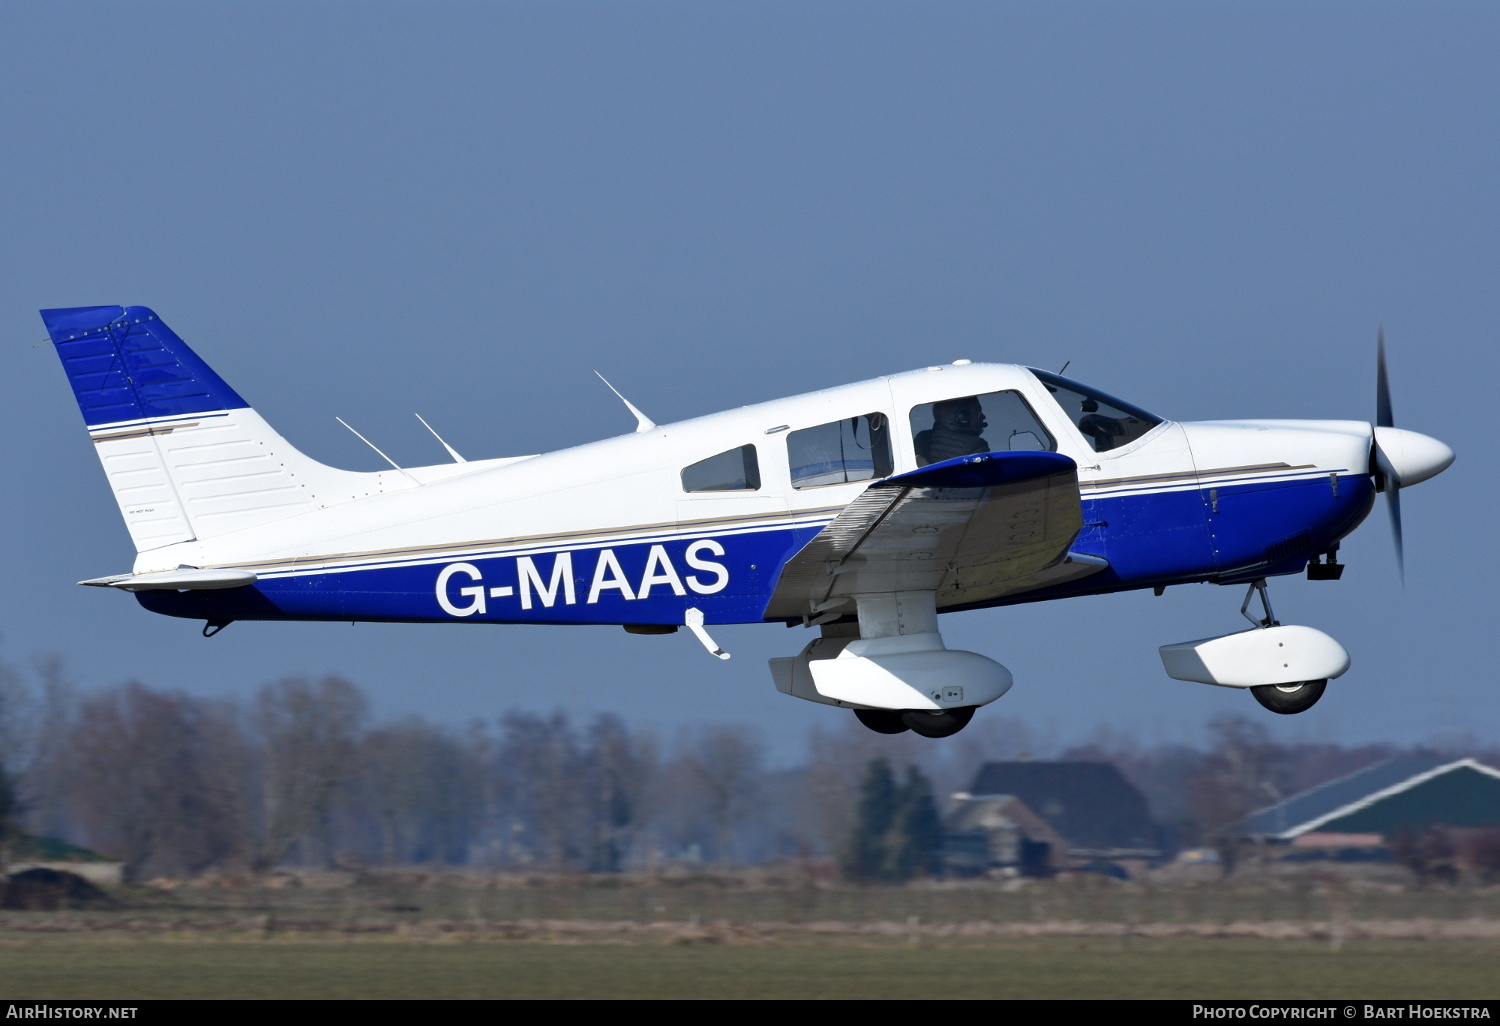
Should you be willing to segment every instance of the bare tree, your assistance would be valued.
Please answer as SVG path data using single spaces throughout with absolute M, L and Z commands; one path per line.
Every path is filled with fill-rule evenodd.
M 57 656 L 50 656 L 37 661 L 37 674 L 40 679 L 40 711 L 35 723 L 32 756 L 25 774 L 26 819 L 34 831 L 43 835 L 61 837 L 75 826 L 69 812 L 67 797 L 68 780 L 72 767 L 70 740 L 75 724 L 77 709 L 76 689 L 65 673 L 62 662 Z
M 258 871 L 270 869 L 289 855 L 296 844 L 316 829 L 325 828 L 336 788 L 347 777 L 352 767 L 356 740 L 366 713 L 366 699 L 356 686 L 338 677 L 325 677 L 315 682 L 296 676 L 265 687 L 257 694 L 253 722 L 260 739 L 263 763 L 262 798 L 263 816 L 262 831 L 253 866 Z
M 3 879 L 13 845 L 19 839 L 22 807 L 19 789 L 19 778 L 26 762 L 21 708 L 25 699 L 24 684 L 19 674 L 8 663 L 0 663 L 0 881 Z
M 597 804 L 594 812 L 596 840 L 590 868 L 614 873 L 624 868 L 634 847 L 636 836 L 649 815 L 646 798 L 656 770 L 657 753 L 654 739 L 631 732 L 617 716 L 603 713 L 590 725 L 588 757 Z
M 500 719 L 501 733 L 496 770 L 510 818 L 540 862 L 554 869 L 584 861 L 591 842 L 590 817 L 592 795 L 588 787 L 585 761 L 576 733 L 562 711 L 545 716 L 511 710 Z
M 381 861 L 386 864 L 431 862 L 441 864 L 461 863 L 468 857 L 471 838 L 482 813 L 478 775 L 471 766 L 472 750 L 445 731 L 413 716 L 397 723 L 368 732 L 359 742 L 357 793 L 379 827 Z
M 213 865 L 232 863 L 241 855 L 243 844 L 241 798 L 236 754 L 237 732 L 229 710 L 176 693 L 156 692 L 136 682 L 94 696 L 84 702 L 70 742 L 73 761 L 69 792 L 72 803 L 92 842 L 124 860 L 126 879 L 138 879 L 148 867 L 165 872 L 197 873 Z
M 496 764 L 496 741 L 487 721 L 476 718 L 469 725 L 464 737 L 468 779 L 474 816 L 473 831 L 469 840 L 468 864 L 490 868 L 504 862 L 505 841 L 502 822 L 501 787 L 494 771 Z
M 734 832 L 756 793 L 764 759 L 764 746 L 749 728 L 735 725 L 723 725 L 702 728 L 683 756 L 683 763 L 702 790 L 708 813 L 714 826 L 718 862 L 728 864 L 734 861 Z
M 886 760 L 893 764 L 915 765 L 939 747 L 909 732 L 897 735 L 877 734 L 863 727 L 852 716 L 835 729 L 815 727 L 810 731 L 806 789 L 807 802 L 803 812 L 804 829 L 822 850 L 832 854 L 840 865 L 849 865 L 854 855 L 851 845 L 856 832 L 857 809 L 867 768 L 873 760 Z

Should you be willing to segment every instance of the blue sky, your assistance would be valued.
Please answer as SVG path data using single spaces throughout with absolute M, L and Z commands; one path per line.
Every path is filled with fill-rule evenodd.
M 208 694 L 239 695 L 286 673 L 342 672 L 369 690 L 383 716 L 417 712 L 452 723 L 514 707 L 617 711 L 635 724 L 749 721 L 794 757 L 809 726 L 841 714 L 777 695 L 763 661 L 801 647 L 801 634 L 770 626 L 725 629 L 728 664 L 709 659 L 689 636 L 633 637 L 611 628 L 237 624 L 215 639 L 73 581 L 128 569 L 132 553 L 35 310 L 110 303 L 151 305 L 292 442 L 330 464 L 374 470 L 379 460 L 333 420 L 340 415 L 403 463 L 442 460 L 417 411 L 470 458 L 542 451 L 630 430 L 631 418 L 589 371 L 597 368 L 658 422 L 961 357 L 1053 366 L 1172 418 L 1372 417 L 1376 320 L 1387 323 L 1397 423 L 1446 439 L 1460 454 L 1453 470 L 1405 495 L 1408 583 L 1401 591 L 1384 522 L 1374 518 L 1344 546 L 1349 569 L 1339 585 L 1286 579 L 1272 587 L 1279 615 L 1333 632 L 1352 652 L 1355 668 L 1306 716 L 1261 719 L 1281 737 L 1415 741 L 1466 730 L 1494 740 L 1500 697 L 1489 653 L 1495 615 L 1494 337 L 1500 322 L 1500 7 L 1476 3 L 171 3 L 52 3 L 9 3 L 0 18 L 0 327 L 8 352 L 0 466 L 7 484 L 0 632 L 12 662 L 56 651 L 89 686 L 131 679 Z M 1219 711 L 1262 715 L 1247 695 L 1166 680 L 1155 646 L 1236 629 L 1240 591 L 1203 586 L 945 617 L 949 643 L 1000 658 L 1018 684 L 993 710 L 1065 740 L 1107 725 L 1151 739 L 1192 737 Z

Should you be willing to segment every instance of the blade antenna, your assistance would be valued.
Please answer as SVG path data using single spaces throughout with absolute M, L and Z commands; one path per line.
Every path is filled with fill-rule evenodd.
M 341 418 L 336 416 L 337 421 L 373 450 L 396 470 L 415 484 L 420 485 L 421 483 L 386 454 Z
M 463 457 L 436 432 L 420 414 L 414 414 L 422 424 L 440 443 L 456 463 L 465 463 L 469 462 Z
M 599 378 L 621 401 L 635 418 L 637 422 L 636 432 L 639 433 L 653 430 L 657 426 L 628 400 L 601 374 L 596 369 L 594 372 Z

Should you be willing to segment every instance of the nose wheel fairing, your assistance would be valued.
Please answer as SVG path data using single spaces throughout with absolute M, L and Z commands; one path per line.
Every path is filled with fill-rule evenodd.
M 1162 646 L 1159 651 L 1168 676 L 1174 679 L 1235 688 L 1297 685 L 1307 681 L 1332 679 L 1343 675 L 1350 667 L 1350 658 L 1346 650 L 1330 636 L 1313 628 L 1294 625 L 1278 625 L 1216 637 Z
M 1277 714 L 1297 714 L 1310 708 L 1323 696 L 1328 680 L 1341 676 L 1350 668 L 1350 656 L 1337 641 L 1317 629 L 1295 625 L 1284 625 L 1275 619 L 1264 578 L 1252 581 L 1239 612 L 1256 625 L 1253 629 L 1222 636 L 1162 646 L 1159 651 L 1167 675 L 1175 679 L 1249 690 L 1259 704 Z M 1264 616 L 1256 617 L 1247 610 L 1258 596 Z

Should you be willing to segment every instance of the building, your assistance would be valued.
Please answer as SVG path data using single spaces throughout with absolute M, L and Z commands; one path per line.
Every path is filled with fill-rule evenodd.
M 985 763 L 976 775 L 971 792 L 955 795 L 949 811 L 949 857 L 954 868 L 971 865 L 981 856 L 977 835 L 984 834 L 984 853 L 991 868 L 1011 868 L 1025 873 L 1088 867 L 1136 875 L 1162 856 L 1145 797 L 1112 764 L 1092 762 L 1051 762 L 1015 761 Z
M 22 834 L 14 843 L 7 860 L 2 868 L 7 875 L 13 876 L 35 869 L 41 869 L 70 873 L 98 886 L 118 886 L 123 880 L 123 863 L 56 838 Z
M 1307 848 L 1352 848 L 1380 846 L 1400 832 L 1438 826 L 1462 828 L 1500 828 L 1500 771 L 1470 758 L 1456 759 L 1440 756 L 1418 756 L 1385 760 L 1296 795 L 1254 813 L 1232 826 L 1231 831 L 1245 840 Z
M 962 792 L 952 795 L 945 822 L 944 866 L 946 874 L 960 876 L 982 875 L 995 870 L 1027 876 L 1047 876 L 1067 866 L 1066 841 L 1019 799 L 1010 795 L 973 795 Z

